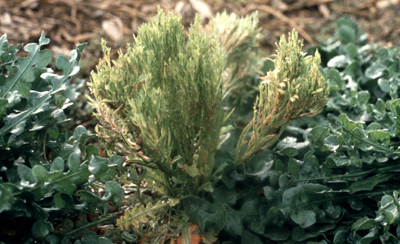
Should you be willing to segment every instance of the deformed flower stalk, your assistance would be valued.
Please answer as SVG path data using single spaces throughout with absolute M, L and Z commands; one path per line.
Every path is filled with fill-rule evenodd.
M 263 80 L 259 86 L 260 90 L 260 94 L 255 103 L 253 120 L 244 128 L 238 143 L 235 164 L 244 163 L 250 160 L 259 152 L 273 145 L 278 139 L 288 125 L 292 120 L 319 114 L 323 109 L 327 102 L 329 93 L 328 84 L 319 70 L 320 60 L 320 56 L 318 50 L 313 57 L 301 52 L 303 44 L 301 40 L 298 40 L 298 33 L 293 30 L 289 35 L 288 42 L 283 34 L 277 47 L 278 47 L 276 58 L 272 60 L 276 68 L 265 76 L 260 78 Z M 249 132 L 251 137 L 247 140 Z
M 209 28 L 212 27 L 208 32 L 211 37 L 219 41 L 226 54 L 226 58 L 224 59 L 223 88 L 224 97 L 228 97 L 228 96 L 241 103 L 248 98 L 253 96 L 256 91 L 255 84 L 252 83 L 254 75 L 258 72 L 260 60 L 260 56 L 257 52 L 258 42 L 260 36 L 260 28 L 258 28 L 258 21 L 257 12 L 255 12 L 249 16 L 240 18 L 233 13 L 229 15 L 225 12 L 223 13 L 218 13 L 214 18 L 210 20 L 210 26 L 206 26 Z
M 149 23 L 142 25 L 135 39 L 135 44 L 127 47 L 127 54 L 120 53 L 118 60 L 110 62 L 110 49 L 102 42 L 105 62 L 99 64 L 97 73 L 92 73 L 92 81 L 89 85 L 94 97 L 90 102 L 96 110 L 101 126 L 97 131 L 98 135 L 110 143 L 108 150 L 115 150 L 115 143 L 123 146 L 122 150 L 127 158 L 126 162 L 149 168 L 146 178 L 155 191 L 167 197 L 178 197 L 204 191 L 212 191 L 211 183 L 218 179 L 213 176 L 214 168 L 214 154 L 217 148 L 220 129 L 225 115 L 222 109 L 223 70 L 225 53 L 218 42 L 210 38 L 202 31 L 199 15 L 189 30 L 186 40 L 181 22 L 181 17 L 172 13 L 165 14 L 160 8 L 158 15 Z
M 110 62 L 110 49 L 103 40 L 104 62 L 100 62 L 89 86 L 93 96 L 90 101 L 101 124 L 96 129 L 97 134 L 107 142 L 108 152 L 115 151 L 117 144 L 128 168 L 131 164 L 144 169 L 137 183 L 139 185 L 144 179 L 152 191 L 153 200 L 145 200 L 138 196 L 138 205 L 127 211 L 118 221 L 119 228 L 127 230 L 131 224 L 137 228 L 141 224 L 149 226 L 168 216 L 167 212 L 181 201 L 189 196 L 203 197 L 213 191 L 227 164 L 215 164 L 215 153 L 220 145 L 220 136 L 226 116 L 223 107 L 225 94 L 237 99 L 244 99 L 251 94 L 247 90 L 244 94 L 234 93 L 245 89 L 247 85 L 242 85 L 245 77 L 256 70 L 257 59 L 255 55 L 256 37 L 258 32 L 256 15 L 246 19 L 239 19 L 234 16 L 222 15 L 214 22 L 214 35 L 208 36 L 202 31 L 199 15 L 185 37 L 180 16 L 172 13 L 165 14 L 160 8 L 158 14 L 151 22 L 141 26 L 133 44 L 128 46 L 126 54 L 120 53 L 118 60 Z M 318 70 L 320 61 L 318 52 L 314 57 L 307 57 L 301 52 L 302 42 L 298 40 L 297 33 L 293 31 L 287 43 L 284 35 L 281 39 L 275 64 L 275 70 L 262 77 L 263 82 L 259 85 L 260 95 L 255 104 L 253 120 L 244 130 L 238 142 L 236 164 L 248 161 L 259 152 L 275 143 L 283 131 L 291 120 L 315 115 L 321 112 L 327 101 L 328 91 L 326 82 Z M 179 225 L 188 228 L 187 215 L 181 207 L 174 215 L 174 228 Z M 172 229 L 167 226 L 155 232 L 164 235 Z M 245 62 L 240 62 L 242 57 L 250 59 Z M 216 232 L 210 232 L 209 237 L 213 236 Z M 245 140 L 250 131 L 250 138 Z

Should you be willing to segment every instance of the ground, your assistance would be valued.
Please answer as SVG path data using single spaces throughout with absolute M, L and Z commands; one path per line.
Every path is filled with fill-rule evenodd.
M 7 34 L 10 44 L 27 43 L 37 41 L 42 31 L 51 39 L 50 48 L 55 55 L 62 54 L 67 55 L 78 43 L 88 42 L 88 46 L 85 51 L 82 64 L 82 75 L 87 77 L 94 68 L 102 54 L 99 45 L 101 38 L 105 38 L 116 53 L 120 47 L 124 49 L 126 42 L 132 42 L 132 36 L 143 22 L 148 22 L 156 13 L 158 5 L 166 11 L 172 10 L 181 13 L 184 24 L 189 24 L 197 11 L 202 18 L 205 25 L 214 14 L 221 11 L 233 12 L 239 15 L 246 15 L 258 10 L 262 37 L 259 45 L 270 55 L 275 48 L 275 43 L 281 34 L 289 32 L 294 28 L 300 33 L 301 38 L 305 39 L 305 46 L 325 40 L 331 36 L 334 31 L 335 20 L 344 15 L 348 15 L 359 25 L 360 29 L 368 33 L 371 41 L 381 43 L 388 46 L 398 45 L 400 20 L 397 15 L 400 11 L 400 0 L 360 0 L 356 1 L 346 0 L 235 0 L 189 0 L 185 1 L 163 0 L 159 1 L 149 0 L 7 0 L 0 0 L 0 35 Z

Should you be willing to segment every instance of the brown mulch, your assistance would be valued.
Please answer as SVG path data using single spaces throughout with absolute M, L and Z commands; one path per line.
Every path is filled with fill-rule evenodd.
M 315 44 L 332 36 L 336 20 L 342 15 L 347 14 L 358 24 L 360 28 L 370 34 L 371 41 L 390 46 L 398 45 L 400 20 L 398 13 L 400 13 L 400 0 L 360 0 L 356 1 L 346 0 L 237 0 L 188 0 L 184 1 L 168 0 L 157 1 L 153 0 L 0 0 L 0 35 L 6 33 L 10 44 L 36 42 L 43 30 L 51 40 L 49 47 L 55 55 L 61 54 L 66 55 L 80 43 L 89 42 L 84 54 L 85 62 L 82 67 L 86 77 L 95 66 L 101 56 L 100 39 L 104 37 L 115 50 L 133 40 L 132 35 L 136 33 L 139 26 L 156 15 L 157 5 L 166 11 L 173 11 L 180 12 L 186 25 L 192 21 L 196 12 L 200 14 L 205 25 L 215 13 L 225 11 L 243 15 L 258 11 L 263 37 L 260 44 L 269 54 L 273 52 L 276 42 L 281 34 L 286 33 L 295 28 L 304 40 L 306 45 Z

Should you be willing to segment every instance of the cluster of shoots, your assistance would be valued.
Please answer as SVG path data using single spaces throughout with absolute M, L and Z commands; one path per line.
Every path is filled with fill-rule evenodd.
M 110 48 L 102 41 L 104 57 L 97 67 L 97 72 L 92 74 L 92 81 L 89 86 L 94 98 L 89 98 L 100 124 L 96 128 L 97 135 L 107 142 L 108 152 L 117 152 L 125 156 L 127 167 L 143 168 L 146 175 L 139 176 L 138 187 L 144 179 L 162 201 L 153 204 L 143 202 L 126 213 L 119 221 L 123 229 L 133 223 L 139 224 L 135 218 L 141 216 L 149 222 L 150 210 L 172 207 L 187 195 L 203 196 L 208 192 L 212 192 L 226 164 L 215 168 L 214 155 L 220 143 L 220 137 L 227 115 L 223 110 L 224 96 L 245 90 L 244 77 L 248 75 L 256 76 L 256 65 L 258 57 L 255 52 L 258 31 L 256 14 L 246 18 L 238 18 L 234 15 L 221 14 L 211 21 L 212 29 L 204 33 L 198 15 L 187 34 L 181 24 L 181 17 L 170 13 L 166 14 L 159 8 L 158 15 L 149 23 L 143 24 L 139 30 L 133 45 L 129 45 L 125 54 L 119 52 L 119 58 L 112 63 L 110 59 Z M 298 40 L 297 32 L 293 31 L 287 40 L 284 35 L 280 40 L 275 60 L 275 69 L 266 75 L 259 86 L 260 94 L 255 103 L 253 120 L 245 127 L 237 144 L 236 164 L 245 163 L 261 151 L 275 143 L 290 121 L 308 116 L 313 116 L 321 112 L 327 101 L 328 91 L 327 83 L 319 71 L 320 57 L 317 51 L 314 58 L 301 52 L 302 42 Z M 141 194 L 138 188 L 139 200 Z
M 111 64 L 109 55 L 110 51 L 103 42 L 105 62 L 100 62 L 97 73 L 93 73 L 90 87 L 94 97 L 91 102 L 97 112 L 100 123 L 98 135 L 109 142 L 110 150 L 115 150 L 115 146 L 120 145 L 121 151 L 127 155 L 127 163 L 143 166 L 149 169 L 146 178 L 155 190 L 168 197 L 175 197 L 188 194 L 196 194 L 203 189 L 210 189 L 209 183 L 213 181 L 214 153 L 217 147 L 220 129 L 225 115 L 222 110 L 223 67 L 225 54 L 218 42 L 209 38 L 201 29 L 200 18 L 196 17 L 194 24 L 189 29 L 186 39 L 180 16 L 171 13 L 165 14 L 160 9 L 158 15 L 149 23 L 142 25 L 136 37 L 134 46 L 128 46 L 126 54 L 120 53 L 118 60 Z
M 260 37 L 260 28 L 258 28 L 258 21 L 257 12 L 243 18 L 240 18 L 233 13 L 229 15 L 225 12 L 221 14 L 219 12 L 215 18 L 211 19 L 208 28 L 208 32 L 211 37 L 218 40 L 221 44 L 226 54 L 224 65 L 224 84 L 223 89 L 224 97 L 228 96 L 234 99 L 235 103 L 241 103 L 246 99 L 254 95 L 257 90 L 255 85 L 252 78 L 256 76 L 260 62 L 260 56 L 257 52 L 258 40 Z
M 328 84 L 321 73 L 319 72 L 320 58 L 318 51 L 315 53 L 314 57 L 305 55 L 302 51 L 303 42 L 298 39 L 298 33 L 294 30 L 289 34 L 288 41 L 283 34 L 280 40 L 275 58 L 271 60 L 275 63 L 275 70 L 268 72 L 266 76 L 260 78 L 263 80 L 259 86 L 260 94 L 255 103 L 253 120 L 245 127 L 237 145 L 237 149 L 236 164 L 248 161 L 258 153 L 274 144 L 279 138 L 291 120 L 310 116 L 314 116 L 318 114 L 322 111 L 328 100 L 329 91 Z M 250 132 L 250 138 L 247 137 Z

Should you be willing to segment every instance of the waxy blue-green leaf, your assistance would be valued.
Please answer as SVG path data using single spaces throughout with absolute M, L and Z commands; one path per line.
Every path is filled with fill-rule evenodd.
M 71 195 L 64 193 L 58 193 L 54 195 L 53 200 L 56 206 L 60 208 L 70 209 L 74 208 L 74 202 L 71 196 Z
M 392 224 L 400 219 L 400 215 L 399 212 L 400 208 L 399 199 L 396 199 L 391 196 L 387 195 L 383 196 L 380 202 L 380 206 L 379 211 L 381 211 L 384 216 L 384 221 L 388 224 Z
M 11 210 L 12 207 L 15 201 L 15 200 L 10 189 L 5 185 L 4 184 L 0 184 L 0 203 L 1 201 L 0 209 L 0 213 L 2 213 L 4 211 Z
M 313 204 L 319 205 L 324 202 L 320 202 L 321 198 L 320 192 L 330 190 L 327 186 L 319 184 L 308 183 L 308 184 L 301 185 L 294 187 L 290 188 L 283 192 L 282 199 L 283 212 L 287 216 L 298 216 L 294 219 L 299 219 L 297 212 L 305 210 L 312 210 L 314 205 Z M 316 222 L 312 219 L 310 221 L 306 222 L 309 227 L 309 223 L 313 222 L 311 225 Z M 330 199 L 325 197 L 324 201 L 329 201 Z M 313 215 L 306 212 L 309 217 Z
M 358 51 L 356 45 L 352 42 L 348 44 L 345 48 L 346 52 L 349 57 L 349 58 L 353 59 L 357 59 L 358 57 Z
M 341 25 L 338 30 L 339 40 L 344 44 L 351 43 L 355 41 L 356 34 L 353 28 L 350 27 L 345 25 Z
M 14 65 L 16 72 L 9 75 L 6 79 L 5 85 L 0 87 L 0 97 L 5 98 L 10 91 L 17 90 L 22 98 L 28 97 L 29 93 L 30 87 L 27 83 L 31 82 L 35 79 L 34 70 L 35 67 L 44 67 L 48 65 L 52 58 L 51 52 L 47 49 L 41 51 L 41 47 L 48 44 L 51 40 L 45 37 L 43 32 L 39 40 L 39 44 L 31 43 L 25 46 L 24 50 L 30 53 L 29 54 L 28 57 L 25 57 L 18 60 Z
M 341 77 L 340 78 L 340 73 L 335 69 L 328 69 L 325 73 L 326 77 L 329 81 L 329 84 L 330 90 L 336 92 L 343 89 L 345 85 L 345 83 Z
M 77 193 L 82 199 L 83 200 L 89 205 L 95 207 L 101 207 L 106 203 L 100 197 L 93 193 L 85 190 L 81 190 L 77 191 Z
M 53 225 L 45 220 L 39 219 L 38 219 L 33 225 L 31 230 L 34 238 L 43 238 L 49 234 L 54 231 L 54 229 Z
M 73 244 L 112 244 L 114 243 L 110 240 L 104 237 L 99 237 L 98 234 L 92 231 L 88 231 L 86 232 L 85 232 L 81 239 L 82 240 L 78 240 Z
M 337 56 L 330 60 L 329 59 L 328 66 L 328 67 L 333 68 L 344 68 L 348 63 L 349 62 L 348 57 L 347 57 L 344 55 L 339 55 L 341 56 Z
M 298 212 L 293 214 L 290 216 L 293 221 L 298 224 L 299 224 L 299 226 L 303 228 L 307 228 L 315 224 L 316 222 L 316 213 L 310 210 L 302 210 Z
M 198 224 L 199 228 L 203 231 L 207 228 L 212 228 L 215 230 L 220 231 L 225 227 L 227 219 L 227 212 L 221 208 L 223 206 L 215 206 L 210 203 L 204 199 L 193 196 L 189 196 L 181 200 L 186 213 L 189 217 L 192 222 Z M 234 222 L 230 224 L 235 224 Z
M 355 221 L 352 225 L 352 229 L 356 230 L 355 231 L 359 230 L 363 230 L 372 228 L 373 227 L 377 224 L 375 220 L 371 219 L 367 218 L 369 217 L 359 218 L 356 222 Z
M 316 237 L 322 235 L 324 235 L 324 232 L 330 231 L 336 227 L 336 225 L 332 224 L 327 224 L 329 225 L 316 226 L 314 229 L 313 227 L 306 229 L 304 229 L 298 226 L 295 226 L 292 230 L 292 240 L 297 242 L 301 242 L 306 240 L 310 238 Z M 323 241 L 322 241 L 323 243 L 325 242 Z
M 61 56 L 56 60 L 67 60 L 58 62 L 60 65 L 58 67 L 64 71 L 64 75 L 60 76 L 49 73 L 42 74 L 41 77 L 49 82 L 52 86 L 50 90 L 40 92 L 32 90 L 27 82 L 32 82 L 35 78 L 35 73 L 33 69 L 39 69 L 46 66 L 52 58 L 49 50 L 40 51 L 40 47 L 49 43 L 49 39 L 45 38 L 43 33 L 39 41 L 39 45 L 35 44 L 28 44 L 24 49 L 30 52 L 29 56 L 21 59 L 16 65 L 17 69 L 16 73 L 10 75 L 6 78 L 5 85 L 1 87 L 0 93 L 0 97 L 5 98 L 17 88 L 21 97 L 27 98 L 29 102 L 29 106 L 22 112 L 16 111 L 12 113 L 4 118 L 5 124 L 0 129 L 0 142 L 4 141 L 4 136 L 10 133 L 14 135 L 14 137 L 19 135 L 24 131 L 26 124 L 30 116 L 44 112 L 49 110 L 49 103 L 53 95 L 62 90 L 66 89 L 66 85 L 72 75 L 76 74 L 81 53 L 86 45 L 79 45 L 76 50 L 71 52 L 69 62 L 65 57 Z
M 291 231 L 286 228 L 273 227 L 269 226 L 270 227 L 267 227 L 264 235 L 273 241 L 284 241 L 288 240 L 291 235 Z
M 397 99 L 393 101 L 392 100 L 391 107 L 390 106 L 391 110 L 395 116 L 396 115 L 398 118 L 396 119 L 399 119 L 400 115 L 400 99 Z
M 18 165 L 18 174 L 21 179 L 21 180 L 26 181 L 31 184 L 36 182 L 37 180 L 37 179 L 32 173 L 32 169 L 27 166 L 23 164 L 19 164 L 21 165 Z
M 384 66 L 378 63 L 374 63 L 374 64 L 370 66 L 366 69 L 365 74 L 368 78 L 372 79 L 376 79 L 380 77 L 385 73 L 383 72 L 387 69 Z
M 342 213 L 342 207 L 341 209 L 340 205 L 333 205 L 333 203 L 332 202 L 328 202 L 323 204 L 323 209 L 326 214 L 331 218 L 334 219 L 338 219 Z
M 53 160 L 52 165 L 51 163 L 50 171 L 57 171 L 64 172 L 64 170 L 65 166 L 64 161 L 61 157 L 57 157 L 57 158 Z
M 110 200 L 117 204 L 117 205 L 121 205 L 124 198 L 124 191 L 121 186 L 117 182 L 113 181 L 108 181 L 105 183 L 105 187 L 106 193 L 104 197 L 105 200 Z
M 344 191 L 348 191 L 351 195 L 352 194 L 359 191 L 371 191 L 377 185 L 382 182 L 385 182 L 394 177 L 394 175 L 390 174 L 385 174 L 381 175 L 376 175 L 369 177 L 364 180 L 355 182 L 351 184 L 348 188 L 344 189 Z

